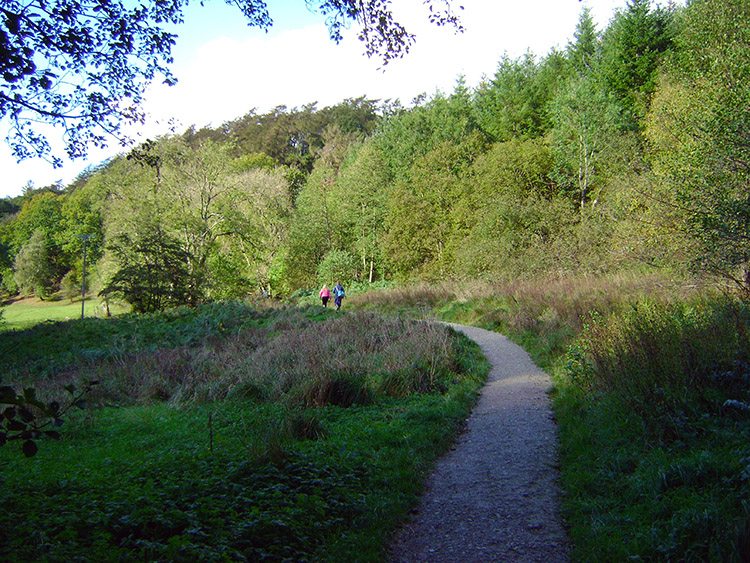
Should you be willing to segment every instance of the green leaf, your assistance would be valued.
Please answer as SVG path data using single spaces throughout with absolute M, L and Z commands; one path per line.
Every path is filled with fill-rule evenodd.
M 28 458 L 32 457 L 36 454 L 38 450 L 38 446 L 36 444 L 33 440 L 28 440 L 24 442 L 22 447 L 24 455 Z
M 44 435 L 45 435 L 50 438 L 55 440 L 59 440 L 60 439 L 60 435 L 57 431 L 47 430 L 49 431 L 44 431 Z
M 14 419 L 17 413 L 16 409 L 13 407 L 8 407 L 3 411 L 3 415 L 7 420 L 11 420 Z
M 18 420 L 14 419 L 9 422 L 7 426 L 7 430 L 13 432 L 21 432 L 26 430 L 27 425 L 22 422 Z
M 9 386 L 0 387 L 0 403 L 13 404 L 17 404 L 16 394 L 14 389 Z
M 28 423 L 35 420 L 36 418 L 34 414 L 28 409 L 25 407 L 20 407 L 18 410 L 18 414 L 20 415 L 24 422 Z

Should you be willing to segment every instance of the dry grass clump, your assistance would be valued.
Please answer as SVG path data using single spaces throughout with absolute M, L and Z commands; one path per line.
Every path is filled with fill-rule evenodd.
M 351 304 L 358 307 L 378 308 L 378 310 L 409 309 L 418 311 L 422 309 L 426 312 L 437 304 L 455 299 L 454 288 L 448 284 L 432 284 L 423 283 L 401 287 L 371 291 L 355 295 L 349 298 Z
M 583 277 L 546 280 L 522 280 L 497 286 L 492 289 L 498 295 L 508 297 L 508 306 L 495 312 L 501 324 L 518 331 L 530 330 L 537 332 L 544 331 L 544 326 L 548 324 L 551 331 L 564 325 L 573 328 L 577 333 L 591 314 L 616 311 L 645 298 L 655 301 L 668 301 L 674 299 L 675 293 L 690 294 L 701 288 L 694 285 L 686 286 L 658 275 L 617 274 L 605 277 Z
M 168 348 L 128 355 L 79 367 L 47 382 L 39 382 L 39 390 L 51 396 L 59 395 L 66 383 L 97 379 L 100 383 L 91 394 L 90 400 L 98 404 L 147 404 L 166 401 L 176 404 L 201 403 L 233 397 L 243 397 L 261 401 L 282 400 L 290 404 L 307 406 L 368 404 L 379 395 L 402 396 L 417 392 L 440 392 L 458 375 L 450 331 L 442 325 L 406 319 L 387 319 L 367 313 L 354 313 L 316 323 L 302 316 L 284 315 L 264 328 L 249 328 L 221 339 L 213 338 L 198 346 Z
M 425 316 L 442 316 L 457 321 L 486 326 L 508 332 L 532 331 L 536 333 L 552 332 L 564 326 L 578 332 L 591 313 L 619 310 L 633 302 L 647 298 L 653 301 L 670 301 L 677 295 L 688 296 L 703 291 L 704 287 L 692 280 L 688 283 L 667 278 L 661 274 L 622 273 L 608 276 L 597 276 L 519 279 L 493 283 L 481 280 L 466 282 L 447 282 L 440 284 L 423 284 L 370 292 L 352 297 L 351 304 L 358 307 L 411 312 L 423 310 Z
M 371 314 L 359 313 L 340 317 L 306 328 L 286 332 L 255 352 L 225 377 L 228 395 L 257 395 L 259 389 L 264 389 L 267 398 L 283 398 L 306 406 L 366 404 L 379 395 L 403 396 L 410 393 L 439 391 L 445 387 L 445 379 L 454 376 L 455 368 L 448 330 L 440 325 L 404 319 L 385 319 Z

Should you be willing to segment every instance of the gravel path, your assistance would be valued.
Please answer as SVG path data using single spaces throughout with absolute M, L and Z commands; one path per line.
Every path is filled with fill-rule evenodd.
M 412 520 L 398 532 L 390 550 L 391 563 L 431 562 L 471 563 L 508 562 L 540 562 L 551 563 L 568 561 L 568 547 L 565 531 L 560 522 L 558 511 L 556 432 L 547 394 L 551 384 L 548 375 L 535 366 L 525 351 L 500 334 L 473 327 L 450 325 L 477 342 L 492 365 L 488 380 L 462 434 L 452 450 L 438 462 Z

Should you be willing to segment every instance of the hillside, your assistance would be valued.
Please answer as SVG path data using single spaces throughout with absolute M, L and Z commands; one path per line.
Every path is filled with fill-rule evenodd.
M 647 1 L 636 0 L 616 16 L 604 30 L 597 30 L 585 8 L 566 50 L 499 61 L 495 74 L 476 86 L 459 81 L 453 92 L 422 98 L 409 107 L 358 97 L 330 107 L 277 108 L 265 115 L 252 112 L 215 129 L 196 130 L 151 140 L 67 185 L 38 189 L 4 203 L 0 234 L 0 266 L 5 292 L 46 296 L 59 291 L 69 295 L 81 286 L 83 270 L 82 234 L 88 234 L 88 282 L 92 291 L 127 301 L 138 311 L 265 293 L 279 297 L 340 280 L 351 283 L 530 279 L 609 274 L 628 271 L 708 274 L 745 289 L 747 253 L 743 231 L 747 151 L 742 135 L 733 134 L 747 119 L 745 74 L 749 63 L 741 23 L 747 16 L 744 5 L 730 0 L 653 9 Z M 719 52 L 727 52 L 719 67 L 702 64 Z

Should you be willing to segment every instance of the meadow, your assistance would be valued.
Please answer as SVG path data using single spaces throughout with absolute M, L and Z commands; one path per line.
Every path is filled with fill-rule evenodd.
M 393 529 L 406 517 L 435 458 L 449 447 L 475 399 L 488 367 L 475 344 L 442 325 L 357 313 L 337 315 L 320 307 L 259 307 L 243 302 L 227 302 L 151 315 L 45 323 L 31 329 L 3 334 L 2 381 L 18 389 L 32 384 L 41 398 L 59 397 L 66 385 L 96 378 L 99 382 L 87 396 L 85 409 L 71 411 L 60 430 L 60 441 L 41 440 L 38 454 L 26 459 L 15 441 L 0 449 L 0 478 L 4 509 L 0 515 L 0 541 L 5 561 L 129 561 L 134 560 L 209 561 L 380 561 Z
M 69 320 L 82 318 L 82 311 L 85 318 L 91 317 L 100 318 L 106 316 L 106 310 L 101 299 L 88 297 L 83 307 L 79 299 L 73 300 L 65 300 L 43 301 L 34 298 L 16 299 L 9 302 L 1 307 L 3 323 L 0 327 L 0 331 L 25 329 L 36 325 L 42 322 L 48 322 Z M 110 314 L 120 314 L 127 311 L 129 307 L 118 303 L 111 306 Z
M 495 329 L 523 345 L 553 378 L 552 398 L 559 429 L 564 518 L 572 540 L 574 561 L 745 561 L 750 550 L 750 358 L 750 309 L 745 302 L 699 280 L 634 274 L 505 284 L 418 285 L 348 293 L 343 315 L 318 306 L 303 294 L 298 306 L 255 307 L 241 302 L 218 303 L 160 314 L 40 325 L 37 329 L 4 334 L 3 343 L 18 352 L 2 355 L 5 381 L 20 385 L 34 371 L 39 391 L 55 396 L 66 383 L 95 378 L 102 381 L 89 395 L 89 407 L 69 417 L 60 442 L 44 441 L 36 458 L 24 459 L 13 443 L 0 450 L 0 472 L 7 509 L 0 518 L 0 541 L 17 549 L 18 560 L 85 559 L 90 552 L 105 559 L 360 561 L 382 561 L 391 533 L 407 515 L 435 458 L 449 446 L 475 399 L 487 368 L 478 350 L 461 336 L 423 319 L 438 319 Z

